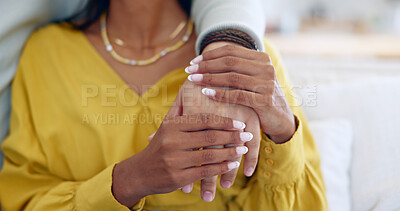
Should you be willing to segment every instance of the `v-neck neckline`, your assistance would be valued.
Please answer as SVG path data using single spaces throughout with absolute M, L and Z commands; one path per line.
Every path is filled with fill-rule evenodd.
M 138 93 L 130 87 L 128 83 L 124 81 L 121 77 L 114 69 L 97 50 L 95 47 L 87 37 L 83 31 L 79 31 L 81 37 L 83 38 L 84 42 L 88 47 L 88 49 L 96 58 L 98 60 L 101 62 L 100 66 L 105 67 L 104 69 L 106 69 L 110 76 L 114 78 L 119 84 L 129 87 L 130 92 L 132 93 L 134 97 L 136 97 L 141 100 L 146 99 L 148 99 L 146 97 L 151 90 L 156 87 L 159 87 L 162 82 L 163 82 L 169 78 L 169 76 L 175 74 L 180 71 L 184 71 L 184 67 L 179 68 L 169 72 L 160 78 L 145 91 L 141 94 Z

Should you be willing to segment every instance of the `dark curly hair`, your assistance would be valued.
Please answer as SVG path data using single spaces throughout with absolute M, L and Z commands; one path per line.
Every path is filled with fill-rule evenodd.
M 83 30 L 88 27 L 99 18 L 104 11 L 108 10 L 110 4 L 110 0 L 89 0 L 87 4 L 84 8 L 84 9 L 79 12 L 65 21 L 69 22 L 74 28 L 81 30 Z M 181 6 L 188 15 L 189 17 L 191 8 L 192 2 L 192 0 L 177 0 L 180 4 Z

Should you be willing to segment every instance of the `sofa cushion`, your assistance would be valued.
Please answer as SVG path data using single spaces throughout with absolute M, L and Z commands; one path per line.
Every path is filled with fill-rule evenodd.
M 318 120 L 310 121 L 309 125 L 315 139 L 315 141 L 319 150 L 321 162 L 321 168 L 326 188 L 326 194 L 329 211 L 351 211 L 350 171 L 352 138 L 352 127 L 350 122 L 344 119 L 327 119 L 325 120 Z
M 292 76 L 291 78 L 298 94 L 308 119 L 313 120 L 336 118 L 342 118 L 350 121 L 354 131 L 353 154 L 351 166 L 351 180 L 352 206 L 353 210 L 394 210 L 400 208 L 400 137 L 398 120 L 400 119 L 400 65 L 383 63 L 375 66 L 375 70 L 367 68 L 365 72 L 353 65 L 347 69 L 323 68 L 323 64 L 319 68 L 307 68 L 292 63 L 288 69 Z M 386 72 L 385 67 L 390 67 Z

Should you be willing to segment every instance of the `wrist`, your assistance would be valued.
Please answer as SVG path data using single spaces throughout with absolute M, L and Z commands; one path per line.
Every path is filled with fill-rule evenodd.
M 121 204 L 129 208 L 133 207 L 137 203 L 147 195 L 143 192 L 141 186 L 142 182 L 140 182 L 140 178 L 133 173 L 138 171 L 132 171 L 132 165 L 129 165 L 130 159 L 118 163 L 114 168 L 112 176 L 112 192 L 116 200 Z
M 201 41 L 200 48 L 200 54 L 203 54 L 202 53 L 207 46 L 215 42 L 227 42 L 236 44 L 244 47 L 249 49 L 258 50 L 257 44 L 256 43 L 251 36 L 250 36 L 246 33 L 239 30 L 233 29 L 226 29 L 222 30 L 216 31 L 210 33 Z
M 278 133 L 268 134 L 264 132 L 274 143 L 278 144 L 282 144 L 288 142 L 293 136 L 296 131 L 298 126 L 298 122 L 296 120 L 294 116 L 293 117 L 289 122 L 290 123 L 285 124 L 286 126 L 283 131 Z M 263 131 L 267 131 L 265 130 L 263 129 Z
M 218 42 L 214 42 L 207 45 L 202 52 L 202 53 L 206 53 L 205 52 L 213 50 L 227 45 L 233 45 L 243 47 L 240 45 L 235 43 L 224 41 L 216 41 Z

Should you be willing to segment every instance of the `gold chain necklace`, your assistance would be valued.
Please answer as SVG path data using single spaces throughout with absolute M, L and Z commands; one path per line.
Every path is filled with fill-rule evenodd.
M 103 13 L 101 17 L 101 35 L 106 48 L 107 52 L 109 52 L 113 58 L 122 63 L 134 66 L 143 66 L 151 64 L 155 62 L 161 58 L 169 53 L 177 50 L 183 46 L 189 39 L 193 31 L 193 25 L 192 21 L 189 21 L 186 33 L 185 34 L 179 42 L 178 42 L 174 45 L 166 48 L 159 53 L 148 59 L 144 60 L 134 60 L 125 58 L 117 54 L 114 49 L 110 42 L 107 34 L 106 21 L 106 13 Z
M 185 26 L 187 26 L 189 22 L 188 20 L 186 21 L 182 21 L 170 35 L 167 40 L 164 41 L 156 44 L 153 44 L 153 46 L 158 46 L 167 44 L 167 43 L 172 41 L 176 39 L 180 33 L 184 30 Z M 118 46 L 125 47 L 133 46 L 126 43 L 126 42 L 119 38 L 112 38 L 109 34 L 109 38 L 111 41 L 112 42 L 118 45 Z

